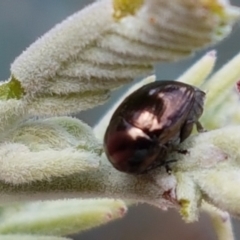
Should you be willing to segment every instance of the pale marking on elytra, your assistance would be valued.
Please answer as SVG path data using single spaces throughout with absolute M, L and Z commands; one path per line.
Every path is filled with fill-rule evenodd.
M 140 137 L 149 138 L 141 129 L 134 127 L 130 127 L 132 128 L 127 129 L 127 133 L 131 138 L 135 140 Z
M 148 94 L 149 96 L 150 94 L 150 96 L 155 94 L 157 90 L 158 89 L 151 89 Z

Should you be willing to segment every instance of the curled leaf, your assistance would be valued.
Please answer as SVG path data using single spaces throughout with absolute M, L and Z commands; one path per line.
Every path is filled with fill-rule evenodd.
M 102 0 L 94 3 L 63 21 L 35 42 L 14 61 L 11 67 L 12 78 L 20 82 L 27 99 L 31 102 L 31 114 L 63 114 L 75 112 L 96 106 L 103 103 L 109 96 L 110 91 L 115 89 L 141 75 L 148 74 L 152 71 L 155 62 L 167 62 L 185 58 L 198 49 L 205 47 L 216 42 L 228 35 L 234 23 L 240 17 L 240 11 L 226 2 L 216 1 L 212 2 L 199 0 L 195 1 L 175 0 L 174 1 L 138 0 L 131 1 L 125 0 Z M 58 109 L 59 105 L 64 107 Z

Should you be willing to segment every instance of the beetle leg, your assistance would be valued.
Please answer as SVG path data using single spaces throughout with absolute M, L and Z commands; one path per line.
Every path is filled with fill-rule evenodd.
M 197 131 L 200 133 L 208 131 L 205 129 L 204 128 L 200 122 L 198 121 L 197 120 L 196 125 Z
M 167 165 L 165 165 L 166 172 L 170 175 L 171 175 L 172 171 L 173 170 L 169 167 L 168 163 Z
M 196 128 L 199 133 L 206 132 L 206 131 L 202 125 L 199 121 L 189 120 L 183 125 L 183 126 L 181 130 L 180 137 L 180 141 L 182 142 L 191 134 L 194 124 L 196 124 Z
M 171 145 L 170 152 L 176 152 L 180 154 L 187 155 L 185 154 L 189 154 L 189 151 L 186 149 L 181 149 L 177 147 L 180 145 L 173 145 L 172 147 Z
M 177 161 L 176 159 L 171 159 L 173 160 L 168 160 L 162 165 L 165 167 L 166 171 L 169 175 L 172 173 L 172 170 L 170 166 L 168 165 L 171 163 L 173 163 Z
M 179 153 L 184 155 L 189 154 L 189 151 L 185 149 L 175 149 L 175 151 L 177 151 Z
M 191 134 L 193 127 L 195 123 L 195 121 L 191 120 L 187 120 L 183 126 L 180 133 L 180 142 L 182 142 Z

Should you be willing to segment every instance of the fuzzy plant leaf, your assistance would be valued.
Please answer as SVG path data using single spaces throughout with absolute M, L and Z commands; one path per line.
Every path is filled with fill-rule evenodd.
M 1 101 L 0 102 L 0 126 L 1 136 L 0 138 L 4 139 L 4 137 L 6 137 L 10 131 L 14 131 L 14 130 L 21 122 L 25 120 L 29 117 L 28 112 L 28 108 L 27 103 L 21 100 L 14 99 L 10 99 L 6 101 L 5 100 Z
M 202 134 L 195 138 L 190 139 L 183 144 L 182 147 L 189 150 L 189 154 L 186 156 L 178 157 L 183 161 L 179 161 L 174 169 L 177 178 L 178 186 L 176 194 L 182 208 L 181 212 L 184 219 L 188 222 L 195 221 L 198 217 L 199 205 L 203 199 L 221 209 L 228 212 L 233 215 L 238 216 L 240 215 L 239 201 L 240 197 L 236 189 L 239 184 L 239 167 L 240 153 L 238 148 L 239 140 L 239 134 L 235 134 L 239 131 L 239 126 L 229 126 L 224 128 L 211 131 Z M 190 159 L 195 159 L 195 161 L 191 163 Z
M 121 200 L 105 199 L 91 199 L 93 200 L 85 199 L 69 199 L 67 200 L 49 201 L 32 203 L 19 206 L 14 209 L 12 208 L 5 208 L 0 225 L 0 234 L 22 234 L 43 235 L 64 236 L 75 233 L 104 224 L 110 221 L 123 217 L 127 210 L 125 203 Z
M 33 119 L 26 121 L 21 124 L 4 138 L 5 142 L 0 145 L 0 165 L 2 170 L 0 174 L 0 180 L 4 182 L 16 184 L 25 183 L 29 183 L 33 181 L 50 179 L 54 177 L 67 176 L 85 171 L 95 170 L 99 165 L 102 148 L 101 144 L 96 139 L 93 134 L 92 129 L 86 124 L 77 119 L 66 117 L 57 117 L 55 118 L 39 120 Z
M 224 102 L 228 93 L 235 88 L 235 83 L 239 80 L 240 76 L 240 69 L 238 68 L 240 59 L 240 54 L 237 54 L 234 58 L 229 61 L 223 68 L 212 76 L 209 80 L 204 87 L 208 89 L 209 93 L 208 94 L 208 98 L 206 102 L 206 107 L 211 108 L 215 108 L 220 104 Z M 228 81 L 224 80 L 227 79 Z M 218 97 L 215 96 L 218 95 Z
M 161 168 L 156 169 L 144 175 L 132 175 L 122 173 L 113 168 L 104 155 L 99 159 L 100 163 L 99 167 L 92 171 L 74 172 L 70 172 L 63 175 L 51 175 L 51 179 L 44 175 L 42 179 L 31 179 L 25 182 L 0 181 L 1 204 L 12 202 L 66 198 L 73 197 L 80 198 L 87 197 L 116 198 L 129 200 L 135 202 L 143 202 L 154 205 L 162 209 L 166 209 L 170 207 L 177 208 L 185 221 L 190 222 L 198 220 L 202 202 L 212 203 L 220 212 L 229 211 L 232 215 L 239 216 L 240 214 L 239 204 L 240 198 L 237 193 L 240 155 L 239 148 L 239 126 L 234 124 L 216 130 L 194 135 L 185 140 L 179 147 L 181 149 L 187 149 L 187 154 L 176 152 L 169 154 L 169 159 L 179 159 L 176 163 L 171 163 L 172 175 L 167 174 L 165 170 Z M 208 76 L 215 63 L 215 54 L 208 53 L 178 79 L 187 83 L 198 73 L 198 83 L 203 86 L 206 81 L 212 81 Z M 37 142 L 36 146 L 30 144 L 24 136 L 32 131 L 21 131 L 21 127 L 29 127 L 29 122 L 25 122 L 15 130 L 16 134 L 10 135 L 9 143 L 16 139 L 16 144 L 24 144 L 30 148 L 34 149 L 39 147 L 39 153 L 45 142 L 47 147 L 55 148 L 59 151 L 58 147 L 59 143 L 48 141 L 48 138 L 40 138 L 31 142 Z M 68 118 L 63 119 L 59 118 L 52 118 L 45 120 L 35 120 L 34 126 L 39 126 L 40 130 L 44 125 L 55 127 L 64 127 L 66 132 L 74 137 L 78 131 L 74 130 L 74 126 L 77 125 L 78 120 L 71 124 L 67 124 Z M 101 139 L 101 131 L 96 131 L 96 129 L 105 128 L 106 122 L 100 121 L 94 129 Z M 69 138 L 61 135 L 64 146 L 79 146 L 73 141 L 64 142 Z M 10 173 L 15 172 L 11 164 L 7 165 L 8 159 L 6 159 L 4 173 Z M 232 74 L 224 75 L 225 85 L 232 81 Z M 203 125 L 208 124 L 213 119 L 203 117 Z M 32 176 L 37 176 L 38 170 L 34 168 L 35 164 L 33 164 L 33 169 Z M 35 162 L 28 159 L 21 160 L 20 167 L 24 162 L 28 163 Z M 230 120 L 229 124 L 234 123 L 230 111 L 227 116 Z M 212 110 L 205 108 L 204 115 L 210 115 Z M 154 81 L 154 76 L 143 81 L 143 83 Z M 236 61 L 230 62 L 227 69 L 231 69 L 231 64 L 235 67 Z M 79 145 L 81 150 L 85 149 L 84 140 Z M 18 180 L 26 173 L 19 171 Z M 96 146 L 96 153 L 100 154 L 101 151 Z M 107 114 L 111 115 L 113 110 L 109 110 Z M 74 169 L 76 162 L 69 168 Z M 107 116 L 104 121 L 109 121 L 109 116 Z M 13 153 L 8 151 L 8 158 Z M 89 139 L 94 139 L 93 133 Z M 229 90 L 227 97 L 232 94 Z M 226 230 L 231 228 L 222 226 Z M 67 162 L 64 168 L 68 169 Z M 89 142 L 86 138 L 86 143 L 88 146 Z M 215 75 L 222 71 L 221 68 Z M 134 89 L 128 89 L 129 93 Z M 38 136 L 38 130 L 34 136 Z M 222 105 L 223 109 L 227 105 Z M 236 88 L 235 83 L 233 88 Z
M 228 119 L 230 113 L 232 117 L 234 112 L 238 112 L 237 109 L 239 109 L 239 101 L 237 100 L 238 96 L 235 85 L 240 78 L 240 71 L 239 67 L 240 57 L 240 52 L 224 66 L 219 71 L 212 75 L 203 87 L 204 89 L 208 90 L 206 102 L 206 107 L 211 115 L 214 113 L 215 114 L 222 117 L 222 122 L 226 123 L 233 120 Z M 210 128 L 212 129 L 224 126 L 221 122 L 217 123 L 218 118 L 214 119 L 207 114 L 204 114 L 204 121 L 208 122 Z M 239 123 L 238 121 L 234 123 Z
M 179 77 L 178 77 L 177 81 L 184 82 L 194 86 L 199 86 L 199 87 L 204 83 L 206 79 L 211 73 L 215 65 L 216 59 L 217 59 L 216 52 L 217 51 L 211 50 L 213 51 L 208 52 L 199 60 L 185 72 Z
M 173 171 L 171 175 L 167 174 L 164 169 L 159 168 L 143 176 L 128 175 L 117 171 L 110 164 L 102 152 L 102 147 L 89 127 L 76 119 L 65 117 L 44 119 L 28 118 L 32 116 L 53 116 L 74 113 L 101 104 L 106 101 L 113 90 L 141 75 L 151 72 L 155 63 L 173 61 L 189 56 L 197 50 L 220 41 L 230 33 L 234 24 L 239 18 L 240 10 L 230 5 L 229 1 L 213 0 L 199 0 L 195 1 L 177 0 L 170 1 L 162 0 L 111 0 L 99 0 L 73 15 L 55 27 L 34 43 L 12 63 L 10 79 L 0 85 L 1 110 L 0 119 L 1 136 L 0 155 L 0 204 L 41 200 L 60 200 L 53 202 L 30 203 L 21 205 L 17 208 L 6 206 L 2 208 L 0 231 L 5 234 L 16 234 L 17 239 L 21 239 L 21 234 L 63 235 L 90 228 L 122 216 L 126 210 L 124 203 L 118 199 L 111 212 L 108 206 L 99 205 L 99 199 L 88 200 L 84 210 L 77 207 L 81 200 L 62 200 L 66 198 L 116 198 L 148 203 L 163 209 L 170 207 L 177 208 L 186 222 L 197 221 L 203 202 L 211 203 L 221 211 L 228 211 L 233 215 L 240 216 L 239 204 L 240 198 L 237 193 L 239 169 L 239 138 L 237 134 L 240 126 L 231 126 L 192 136 L 179 147 L 188 149 L 188 154 L 174 153 L 168 157 L 179 160 L 171 166 Z M 216 115 L 218 120 L 213 123 L 212 112 L 219 113 L 232 104 L 236 107 L 239 103 L 234 97 L 225 104 L 214 104 L 221 103 L 218 92 L 226 88 L 222 100 L 233 94 L 231 89 L 238 73 L 235 67 L 239 65 L 238 56 L 209 79 L 208 77 L 215 63 L 216 57 L 215 52 L 210 52 L 177 80 L 201 86 L 210 93 L 202 121 L 205 126 L 217 128 L 225 123 L 239 124 L 237 116 L 233 117 L 233 111 L 227 111 L 224 119 L 219 118 L 220 114 Z M 101 139 L 116 104 L 98 124 L 94 129 L 96 136 Z M 143 83 L 156 80 L 152 76 Z M 224 80 L 221 85 L 216 79 Z
M 29 104 L 29 111 L 31 115 L 48 116 L 78 112 L 104 103 L 108 98 L 111 91 L 131 81 L 135 78 L 152 72 L 154 64 L 158 62 L 169 62 L 178 60 L 189 56 L 197 50 L 215 43 L 221 40 L 229 34 L 235 22 L 239 19 L 240 13 L 239 9 L 226 1 L 216 0 L 212 1 L 200 0 L 193 1 L 177 0 L 168 1 L 164 0 L 101 0 L 93 3 L 82 10 L 74 14 L 45 34 L 17 57 L 11 66 L 11 79 L 3 84 L 2 88 L 14 80 L 21 84 L 17 96 L 22 96 Z

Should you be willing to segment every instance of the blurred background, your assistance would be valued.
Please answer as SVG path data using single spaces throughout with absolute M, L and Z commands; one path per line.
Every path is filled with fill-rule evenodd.
M 40 0 L 23 0 L 19 1 L 13 0 L 0 0 L 0 79 L 4 80 L 8 78 L 10 73 L 9 68 L 15 57 L 17 56 L 27 47 L 39 37 L 63 19 L 82 8 L 93 0 Z M 136 240 L 179 240 L 216 240 L 211 224 L 207 216 L 202 214 L 198 223 L 190 224 L 185 224 L 181 219 L 178 213 L 173 210 L 169 210 L 165 212 L 153 207 L 145 205 L 140 205 L 131 208 L 125 218 L 87 232 L 74 236 L 75 240 Z M 240 51 L 240 25 L 236 25 L 231 36 L 213 48 L 218 50 L 218 61 L 215 69 L 217 69 L 230 59 Z M 156 67 L 156 73 L 159 80 L 175 79 L 183 72 L 194 62 L 207 51 L 207 49 L 198 53 L 193 57 L 181 61 L 176 63 L 160 64 Z M 122 94 L 120 93 L 130 86 L 125 87 L 114 93 L 111 99 L 107 104 L 79 114 L 78 117 L 93 126 L 106 109 Z M 233 220 L 236 239 L 240 239 L 240 222 L 237 220 Z M 231 0 L 232 4 L 240 7 L 240 0 Z

